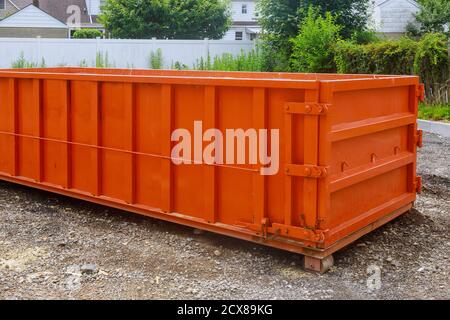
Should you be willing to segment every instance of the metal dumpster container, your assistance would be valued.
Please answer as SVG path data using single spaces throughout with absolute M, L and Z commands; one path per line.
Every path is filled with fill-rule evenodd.
M 323 272 L 333 263 L 332 253 L 410 209 L 422 185 L 416 174 L 416 149 L 421 143 L 421 134 L 416 125 L 418 101 L 423 95 L 423 88 L 415 76 L 396 76 L 168 71 L 73 68 L 50 68 L 44 69 L 0 70 L 0 179 L 65 195 L 298 253 L 305 255 L 305 268 Z M 241 158 L 238 148 L 249 153 Z M 211 151 L 209 161 L 201 157 Z M 266 158 L 251 154 L 265 152 Z M 235 133 L 228 140 L 228 129 Z M 262 174 L 270 165 L 272 172 Z M 180 152 L 174 156 L 176 145 Z

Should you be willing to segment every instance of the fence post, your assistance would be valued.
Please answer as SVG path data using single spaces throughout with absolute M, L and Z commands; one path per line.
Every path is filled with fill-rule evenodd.
M 37 65 L 39 65 L 41 61 L 42 52 L 41 45 L 41 36 L 37 36 L 36 38 L 37 44 L 37 62 L 36 60 Z
M 210 47 L 209 38 L 204 38 L 204 45 L 205 57 L 205 61 L 207 61 L 210 53 Z
M 157 38 L 156 37 L 152 37 L 152 52 L 155 52 L 156 48 L 156 42 Z
M 99 54 L 100 41 L 100 37 L 96 37 L 95 44 L 95 53 L 94 60 L 96 63 L 98 52 Z

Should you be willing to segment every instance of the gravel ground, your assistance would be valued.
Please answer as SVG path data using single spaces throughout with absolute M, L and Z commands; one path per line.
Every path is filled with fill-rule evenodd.
M 424 192 L 416 203 L 416 209 L 366 236 L 335 255 L 335 265 L 327 274 L 319 275 L 306 272 L 301 268 L 302 257 L 298 255 L 139 216 L 0 181 L 0 299 L 246 299 L 450 299 L 449 231 L 450 195 L 450 140 L 431 135 L 425 135 L 425 146 L 420 152 L 419 172 L 424 178 Z M 370 281 L 380 271 L 382 283 Z M 368 287 L 368 281 L 381 286 Z

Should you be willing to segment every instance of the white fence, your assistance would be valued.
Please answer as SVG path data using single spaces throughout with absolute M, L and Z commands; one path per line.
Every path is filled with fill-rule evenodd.
M 161 49 L 165 68 L 170 68 L 177 62 L 184 64 L 191 68 L 201 57 L 207 58 L 209 52 L 210 58 L 224 53 L 239 54 L 242 50 L 246 52 L 251 51 L 255 44 L 249 41 L 197 40 L 128 40 L 106 39 L 52 39 L 30 38 L 0 38 L 0 68 L 10 68 L 13 62 L 17 60 L 23 53 L 25 59 L 29 62 L 41 63 L 43 58 L 47 67 L 60 66 L 78 66 L 84 61 L 89 66 L 95 66 L 96 57 L 97 53 L 108 54 L 108 60 L 116 68 L 148 68 L 150 53 Z

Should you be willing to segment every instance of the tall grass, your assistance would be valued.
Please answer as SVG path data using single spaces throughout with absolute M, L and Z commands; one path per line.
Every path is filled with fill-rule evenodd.
M 189 66 L 178 61 L 174 62 L 176 63 L 172 63 L 171 68 L 173 70 L 189 70 Z
M 103 53 L 104 52 L 97 52 L 96 56 L 95 67 L 98 68 L 113 68 L 115 67 L 114 64 L 109 61 L 108 54 L 107 52 Z
M 84 59 L 80 61 L 79 66 L 80 67 L 85 68 L 89 67 L 89 65 L 86 59 Z
M 238 55 L 234 55 L 229 53 L 225 53 L 220 56 L 215 56 L 213 59 L 208 55 L 207 59 L 202 58 L 198 59 L 194 66 L 194 70 L 206 70 L 229 71 L 246 71 L 255 72 L 263 70 L 263 60 L 260 53 L 259 49 L 255 49 L 247 53 L 242 50 Z
M 164 65 L 164 61 L 162 53 L 162 51 L 159 47 L 154 53 L 153 50 L 150 54 L 148 61 L 148 65 L 149 69 L 153 69 L 157 70 L 162 69 Z
M 22 51 L 18 59 L 12 62 L 12 68 L 20 69 L 21 68 L 45 68 L 46 66 L 45 60 L 43 57 L 40 63 L 35 62 L 26 60 Z
M 255 49 L 247 53 L 243 49 L 239 54 L 235 55 L 228 53 L 216 56 L 213 58 L 208 54 L 207 58 L 201 57 L 195 62 L 192 68 L 180 61 L 172 62 L 171 69 L 176 70 L 187 70 L 191 69 L 198 70 L 236 71 L 247 71 L 254 72 L 263 71 L 263 60 L 259 50 Z M 115 68 L 115 63 L 109 60 L 108 52 L 96 52 L 96 57 L 94 62 L 90 62 L 86 59 L 82 59 L 78 64 L 79 67 Z M 157 70 L 164 68 L 164 58 L 161 49 L 157 49 L 154 53 L 153 50 L 148 57 L 148 68 Z M 46 64 L 44 59 L 39 63 L 25 60 L 23 51 L 19 58 L 12 63 L 12 68 L 45 68 Z M 133 64 L 127 63 L 127 68 L 134 68 Z

